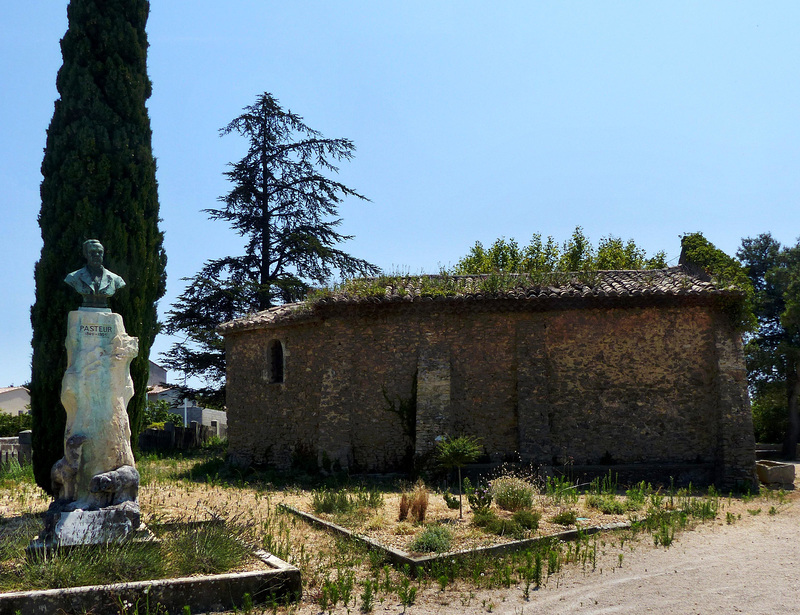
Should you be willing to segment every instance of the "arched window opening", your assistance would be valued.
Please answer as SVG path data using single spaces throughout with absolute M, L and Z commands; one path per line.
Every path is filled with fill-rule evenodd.
M 269 347 L 269 363 L 270 383 L 284 383 L 284 355 L 283 346 L 280 340 L 271 340 Z

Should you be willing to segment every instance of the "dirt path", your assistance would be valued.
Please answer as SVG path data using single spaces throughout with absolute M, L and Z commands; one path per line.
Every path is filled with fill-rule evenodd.
M 780 614 L 800 612 L 800 501 L 795 496 L 791 505 L 772 517 L 765 511 L 757 516 L 748 516 L 732 525 L 702 526 L 684 534 L 668 549 L 647 548 L 641 544 L 624 556 L 623 568 L 592 575 L 566 574 L 558 588 L 551 585 L 538 592 L 529 603 L 503 604 L 496 609 L 497 613 L 557 613 L 603 614 L 612 613 L 657 613 L 693 614 L 720 613 Z

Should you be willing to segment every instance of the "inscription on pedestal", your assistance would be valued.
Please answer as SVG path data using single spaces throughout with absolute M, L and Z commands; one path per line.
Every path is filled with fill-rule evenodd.
M 91 337 L 114 338 L 114 327 L 105 325 L 87 325 L 81 324 L 79 327 L 79 333 L 85 337 Z

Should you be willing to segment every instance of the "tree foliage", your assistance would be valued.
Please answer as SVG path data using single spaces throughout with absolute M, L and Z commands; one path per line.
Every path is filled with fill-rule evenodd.
M 470 249 L 469 253 L 455 264 L 454 273 L 463 275 L 474 274 L 486 274 L 494 272 L 519 273 L 528 273 L 558 271 L 583 271 L 609 269 L 655 269 L 666 267 L 666 255 L 662 250 L 649 259 L 644 250 L 638 247 L 632 239 L 626 242 L 612 235 L 602 238 L 596 250 L 579 225 L 569 239 L 560 246 L 551 235 L 544 241 L 539 233 L 534 234 L 527 246 L 521 247 L 515 239 L 498 238 L 487 250 L 479 241 Z
M 32 418 L 30 414 L 25 413 L 13 416 L 4 412 L 0 409 L 0 437 L 14 437 L 18 435 L 20 431 L 32 429 Z
M 164 294 L 166 260 L 158 227 L 159 211 L 150 125 L 145 103 L 152 91 L 146 68 L 147 39 L 145 29 L 150 4 L 145 0 L 71 0 L 68 9 L 68 29 L 61 43 L 63 63 L 56 80 L 59 95 L 48 131 L 42 170 L 40 225 L 44 248 L 35 269 L 36 300 L 32 309 L 33 345 L 31 400 L 33 423 L 34 470 L 38 485 L 50 491 L 50 468 L 63 454 L 63 439 L 66 416 L 60 401 L 61 382 L 66 366 L 65 337 L 68 311 L 78 308 L 81 297 L 63 282 L 66 274 L 83 266 L 82 241 L 94 237 L 106 247 L 106 267 L 123 277 L 128 285 L 111 299 L 112 309 L 122 315 L 129 335 L 139 337 L 139 354 L 130 367 L 136 391 L 128 406 L 133 442 L 139 430 L 146 397 L 150 348 L 157 330 L 156 302 Z
M 800 396 L 800 241 L 794 246 L 782 246 L 768 232 L 755 237 L 743 239 L 741 247 L 737 252 L 737 256 L 744 266 L 754 289 L 753 304 L 758 327 L 748 338 L 746 352 L 749 380 L 753 395 L 757 429 L 760 422 L 770 422 L 760 429 L 763 434 L 774 439 L 776 430 L 783 430 L 783 456 L 794 460 L 800 432 L 800 414 L 797 409 Z
M 145 408 L 143 419 L 143 426 L 149 427 L 155 424 L 162 424 L 170 422 L 177 427 L 183 427 L 183 418 L 178 414 L 178 410 L 174 410 L 166 400 L 148 401 Z
M 355 147 L 348 139 L 329 139 L 307 126 L 300 116 L 282 108 L 271 94 L 265 93 L 220 131 L 221 135 L 238 134 L 248 141 L 248 152 L 225 173 L 233 186 L 229 193 L 220 198 L 221 208 L 205 210 L 211 219 L 227 221 L 246 241 L 243 255 L 208 261 L 197 275 L 186 280 L 188 285 L 169 313 L 166 325 L 167 333 L 185 335 L 185 341 L 174 345 L 165 356 L 165 366 L 204 378 L 207 386 L 200 393 L 219 402 L 225 366 L 222 340 L 213 332 L 217 325 L 255 310 L 264 310 L 276 304 L 302 299 L 313 284 L 325 284 L 336 274 L 345 277 L 376 274 L 379 268 L 336 247 L 351 237 L 339 233 L 338 206 L 345 197 L 366 198 L 330 176 L 338 172 L 337 163 L 353 158 Z
M 482 448 L 479 439 L 471 436 L 461 436 L 454 438 L 444 437 L 437 442 L 436 451 L 436 457 L 439 464 L 446 469 L 451 469 L 456 468 L 458 472 L 459 492 L 459 518 L 463 518 L 462 485 L 461 472 L 461 468 L 467 464 L 475 462 L 480 456 L 482 452 Z
M 684 235 L 681 240 L 681 251 L 680 262 L 688 266 L 694 266 L 713 278 L 718 285 L 741 290 L 744 294 L 744 300 L 733 298 L 729 299 L 724 309 L 737 329 L 741 331 L 752 331 L 757 325 L 753 309 L 754 293 L 753 285 L 748 277 L 745 269 L 739 261 L 717 248 L 699 232 Z

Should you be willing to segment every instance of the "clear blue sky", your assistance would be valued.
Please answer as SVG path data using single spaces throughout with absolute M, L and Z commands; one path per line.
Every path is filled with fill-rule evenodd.
M 782 243 L 794 243 L 800 233 L 800 4 L 796 2 L 542 2 L 412 1 L 280 2 L 269 0 L 152 0 L 149 24 L 149 72 L 154 85 L 149 107 L 168 262 L 168 290 L 159 307 L 162 315 L 205 259 L 241 253 L 242 241 L 221 222 L 209 222 L 201 212 L 229 189 L 222 171 L 244 152 L 245 143 L 235 136 L 220 138 L 217 131 L 266 90 L 328 137 L 350 137 L 358 147 L 355 160 L 344 167 L 339 178 L 372 199 L 372 203 L 351 202 L 341 208 L 349 251 L 388 270 L 435 271 L 458 260 L 477 239 L 487 244 L 502 235 L 526 242 L 535 231 L 562 241 L 580 224 L 594 242 L 609 234 L 634 239 L 651 253 L 661 249 L 677 259 L 682 233 L 698 231 L 732 255 L 743 237 L 769 231 Z M 42 246 L 37 222 L 42 151 L 56 96 L 55 77 L 61 62 L 59 42 L 66 29 L 66 0 L 27 0 L 0 4 L 0 173 L 2 297 L 0 301 L 0 386 L 24 383 L 30 376 L 30 307 L 34 298 L 32 272 Z M 158 338 L 154 351 L 167 350 L 171 340 Z

